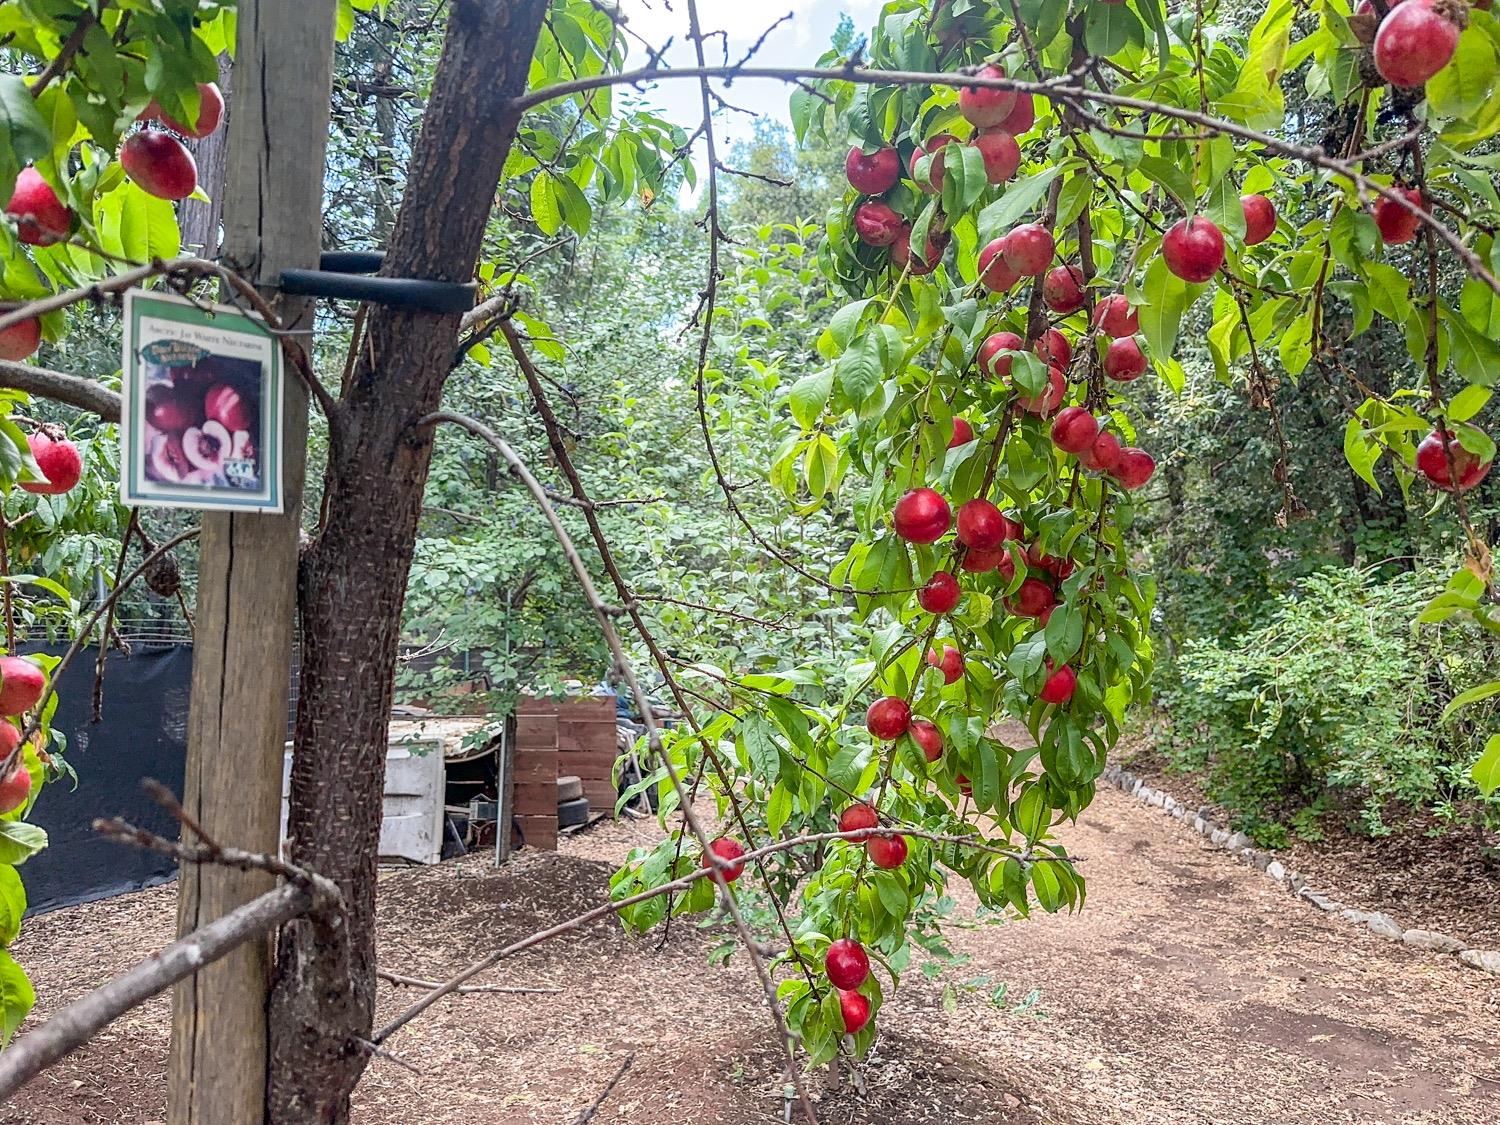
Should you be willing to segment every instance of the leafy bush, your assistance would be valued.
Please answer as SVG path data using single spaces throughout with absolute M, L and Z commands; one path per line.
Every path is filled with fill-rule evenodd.
M 1304 836 L 1317 834 L 1316 817 L 1326 809 L 1348 812 L 1370 835 L 1386 834 L 1412 813 L 1427 813 L 1442 821 L 1500 828 L 1500 796 L 1484 798 L 1468 774 L 1496 717 L 1493 705 L 1470 706 L 1446 723 L 1440 720 L 1446 703 L 1487 676 L 1500 648 L 1491 636 L 1413 624 L 1442 584 L 1430 574 L 1406 573 L 1382 581 L 1363 569 L 1332 568 L 1314 574 L 1272 602 L 1264 622 L 1228 639 L 1191 639 L 1179 650 L 1175 681 L 1162 695 L 1172 722 L 1167 748 L 1174 767 L 1203 772 L 1209 795 L 1239 814 L 1242 825 L 1264 843 L 1283 843 L 1289 827 Z

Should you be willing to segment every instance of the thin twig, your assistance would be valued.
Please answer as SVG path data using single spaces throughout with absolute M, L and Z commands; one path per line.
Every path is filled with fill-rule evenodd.
M 599 1109 L 632 1065 L 635 1057 L 632 1051 L 623 1061 L 613 1076 L 592 1103 L 582 1111 L 574 1120 L 573 1125 L 585 1125 L 592 1120 Z

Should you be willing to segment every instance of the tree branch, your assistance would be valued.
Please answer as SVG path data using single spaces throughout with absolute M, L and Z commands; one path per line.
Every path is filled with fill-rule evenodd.
M 313 898 L 302 888 L 288 883 L 255 899 L 166 947 L 159 953 L 66 1006 L 34 1030 L 12 1043 L 0 1056 L 0 1100 L 4 1100 L 40 1072 L 70 1054 L 111 1021 L 251 940 L 310 910 Z
M 789 68 L 728 65 L 669 68 L 657 64 L 629 71 L 585 77 L 548 86 L 517 99 L 516 106 L 524 110 L 580 92 L 611 85 L 636 84 L 672 78 L 715 79 L 767 79 L 798 84 L 808 79 L 873 84 L 993 88 L 1038 96 L 1076 108 L 1088 102 L 1167 117 L 1193 124 L 1216 134 L 1232 136 L 1270 151 L 1337 174 L 1367 194 L 1377 194 L 1413 214 L 1457 255 L 1469 273 L 1500 295 L 1500 282 L 1477 254 L 1467 247 L 1460 236 L 1393 187 L 1376 183 L 1362 174 L 1351 162 L 1330 156 L 1320 148 L 1298 145 L 1202 112 L 1058 82 L 1028 82 L 1010 78 L 983 78 L 960 71 L 941 73 L 878 70 L 854 66 L 835 68 Z M 1105 131 L 1115 131 L 1105 123 Z
M 121 415 L 121 395 L 90 379 L 12 361 L 0 360 L 0 387 L 15 389 L 91 412 L 107 422 L 119 422 Z

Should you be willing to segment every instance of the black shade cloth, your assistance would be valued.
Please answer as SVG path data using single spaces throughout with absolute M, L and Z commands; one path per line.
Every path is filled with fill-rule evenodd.
M 28 819 L 48 832 L 50 845 L 18 868 L 28 895 L 28 915 L 99 899 L 163 882 L 175 876 L 176 862 L 161 855 L 103 838 L 90 827 L 95 818 L 116 816 L 175 840 L 180 828 L 141 788 L 141 779 L 152 776 L 180 795 L 183 788 L 192 651 L 189 645 L 135 646 L 128 657 L 114 650 L 107 655 L 102 723 L 92 722 L 92 694 L 97 648 L 82 650 L 62 676 L 54 727 L 67 738 L 67 759 L 79 775 L 76 790 L 66 778 L 46 785 Z M 62 655 L 63 646 L 28 646 L 25 651 Z

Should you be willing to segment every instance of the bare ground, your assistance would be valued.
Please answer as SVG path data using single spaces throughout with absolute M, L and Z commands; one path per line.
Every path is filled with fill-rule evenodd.
M 1500 980 L 1352 928 L 1288 896 L 1170 820 L 1113 791 L 1104 791 L 1080 825 L 1063 833 L 1089 876 L 1089 904 L 1081 915 L 953 928 L 953 945 L 973 958 L 972 966 L 929 983 L 913 972 L 885 1009 L 863 1101 L 828 1075 L 815 1080 L 824 1125 L 1024 1125 L 1343 1125 L 1497 1125 L 1500 1121 Z M 401 1062 L 376 1058 L 357 1094 L 358 1125 L 570 1125 L 629 1060 L 630 1066 L 593 1120 L 604 1125 L 770 1125 L 783 1119 L 779 1056 L 750 969 L 740 956 L 722 970 L 704 964 L 712 937 L 678 924 L 663 951 L 602 922 L 507 962 L 482 979 L 491 984 L 561 987 L 561 994 L 449 997 L 388 1043 Z M 621 823 L 566 842 L 563 854 L 528 854 L 497 873 L 479 857 L 430 869 L 391 871 L 383 880 L 380 937 L 383 964 L 397 972 L 439 978 L 510 939 L 599 903 L 612 865 L 653 829 Z M 132 1014 L 0 1108 L 0 1125 L 122 1125 L 163 1120 L 168 1003 L 162 999 Z M 174 888 L 167 887 L 32 919 L 16 951 L 38 984 L 38 1018 L 171 938 Z M 398 1012 L 413 993 L 381 984 L 381 1017 Z M 959 888 L 960 919 L 972 919 L 973 902 Z M 984 989 L 962 987 L 980 973 L 991 979 Z M 990 994 L 1003 981 L 1008 992 L 998 1005 Z

